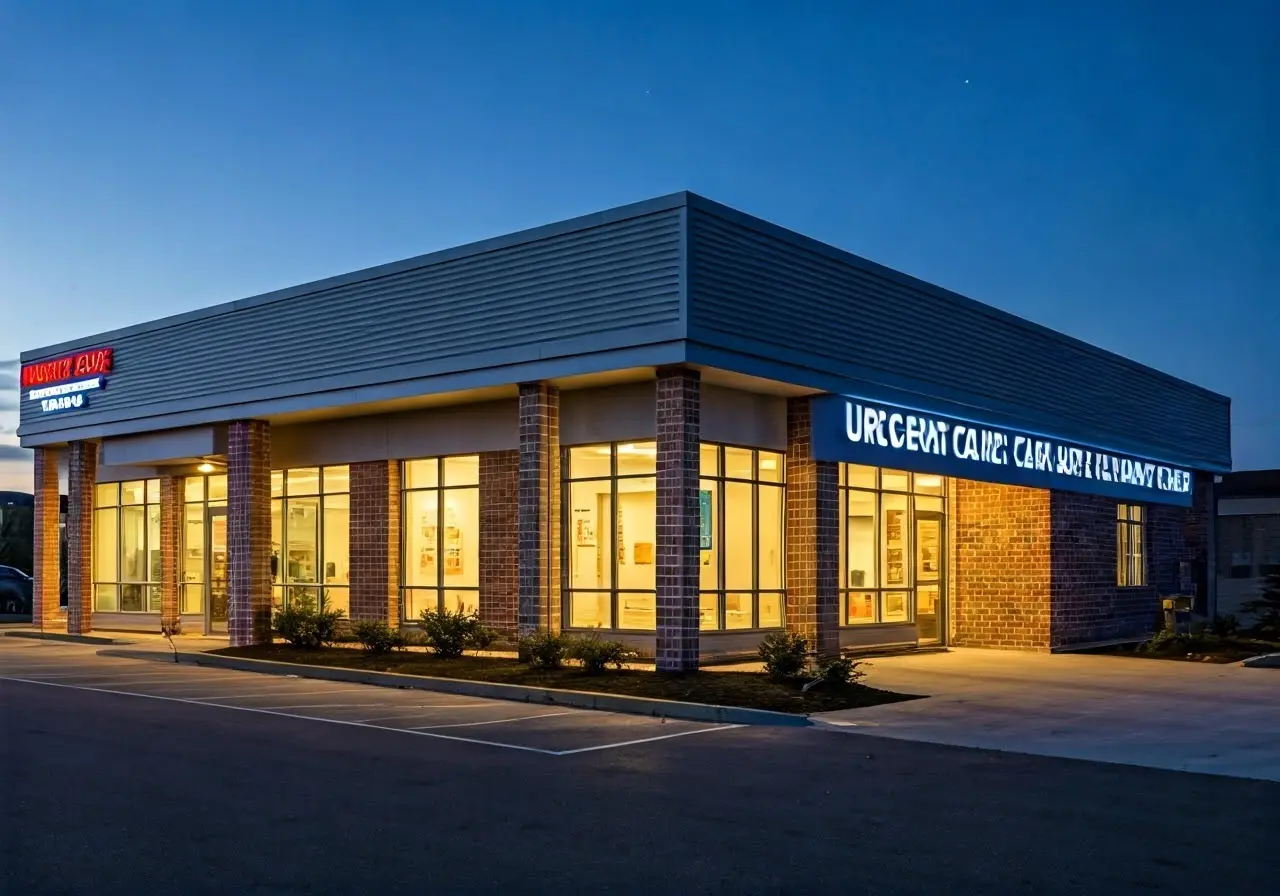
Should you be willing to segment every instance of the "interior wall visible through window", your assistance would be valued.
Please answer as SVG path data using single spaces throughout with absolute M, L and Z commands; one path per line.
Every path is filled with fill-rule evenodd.
M 407 621 L 417 621 L 424 610 L 447 610 L 454 612 L 475 613 L 479 607 L 479 454 L 409 460 L 402 463 L 402 540 L 401 586 L 403 618 Z
M 339 609 L 349 614 L 350 555 L 349 550 L 350 510 L 348 466 L 341 465 L 280 470 L 271 473 L 271 493 L 273 602 L 278 606 L 301 600 L 329 609 Z
M 93 605 L 96 612 L 146 613 L 160 611 L 161 548 L 160 529 L 159 478 L 96 484 L 94 495 L 94 518 L 91 563 L 93 575 Z

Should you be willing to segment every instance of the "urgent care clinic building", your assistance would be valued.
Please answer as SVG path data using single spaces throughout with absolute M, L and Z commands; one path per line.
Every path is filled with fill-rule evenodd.
M 1151 631 L 1163 595 L 1205 593 L 1212 475 L 1230 469 L 1228 398 L 688 193 L 679 194 L 24 353 L 20 441 L 35 450 L 37 618 L 47 628 L 159 631 L 163 623 L 245 644 L 269 639 L 271 607 L 307 596 L 359 618 L 412 624 L 425 608 L 471 609 L 508 636 L 535 630 L 602 630 L 655 656 L 661 669 L 693 669 L 701 659 L 750 653 L 768 631 L 799 631 L 816 651 L 939 644 L 1049 650 L 1137 637 Z M 68 479 L 67 607 L 58 607 L 58 470 Z

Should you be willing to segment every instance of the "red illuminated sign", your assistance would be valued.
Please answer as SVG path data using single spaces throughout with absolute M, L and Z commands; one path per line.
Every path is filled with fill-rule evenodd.
M 110 347 L 83 352 L 47 361 L 42 361 L 24 365 L 21 370 L 21 385 L 23 389 L 54 384 L 83 377 L 101 376 L 110 373 L 112 368 L 113 351 Z

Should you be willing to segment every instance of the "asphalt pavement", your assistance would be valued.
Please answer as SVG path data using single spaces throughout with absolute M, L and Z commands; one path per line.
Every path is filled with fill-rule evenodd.
M 377 688 L 264 677 L 97 657 L 90 648 L 30 642 L 20 647 L 0 643 L 0 893 L 742 893 L 1221 893 L 1268 892 L 1275 881 L 1271 852 L 1280 815 L 1280 784 L 877 738 L 828 730 L 710 726 L 670 729 L 672 723 L 580 711 L 538 719 L 548 708 Z

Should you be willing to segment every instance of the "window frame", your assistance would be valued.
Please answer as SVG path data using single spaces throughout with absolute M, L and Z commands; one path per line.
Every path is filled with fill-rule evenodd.
M 145 478 L 95 483 L 94 489 L 93 518 L 94 525 L 89 564 L 91 572 L 92 607 L 94 612 L 136 615 L 161 613 L 161 578 L 151 561 L 152 539 L 151 515 L 153 508 L 158 517 L 160 513 L 160 478 Z M 140 507 L 142 511 L 142 552 L 147 579 L 124 578 L 122 572 L 124 565 L 123 511 L 124 507 Z M 98 549 L 101 511 L 112 511 L 114 534 L 114 580 L 98 580 L 96 554 Z M 135 610 L 122 609 L 125 586 L 143 588 L 142 608 Z M 123 486 L 140 482 L 142 497 L 141 503 L 124 504 L 122 498 Z M 114 609 L 99 608 L 100 590 L 104 585 L 114 591 Z M 110 486 L 114 492 L 114 502 L 110 504 L 99 504 L 99 497 L 104 486 Z M 157 533 L 157 550 L 163 551 L 163 530 Z
M 280 492 L 276 495 L 273 481 L 271 495 L 271 519 L 274 524 L 278 505 L 279 512 L 281 544 L 276 566 L 277 570 L 271 581 L 273 607 L 287 607 L 295 595 L 293 591 L 305 591 L 315 598 L 317 608 L 325 609 L 332 605 L 326 596 L 328 591 L 338 589 L 346 596 L 346 606 L 350 608 L 350 543 L 348 539 L 348 582 L 344 586 L 320 581 L 309 583 L 295 583 L 287 580 L 288 504 L 290 498 L 315 498 L 317 503 L 316 540 L 316 559 L 317 579 L 321 579 L 328 560 L 325 555 L 326 529 L 325 497 L 342 495 L 347 498 L 348 532 L 350 525 L 350 464 L 330 464 L 325 465 L 310 465 L 272 470 L 271 476 L 280 475 Z M 317 479 L 315 492 L 307 494 L 289 495 L 289 472 L 316 469 Z M 326 490 L 326 471 L 336 468 L 347 468 L 346 490 Z
M 480 586 L 482 571 L 477 567 L 476 586 L 446 586 L 444 580 L 444 526 L 440 521 L 444 519 L 445 491 L 475 491 L 477 506 L 480 508 L 481 454 L 473 452 L 404 459 L 400 460 L 400 534 L 399 613 L 402 623 L 420 623 L 420 615 L 410 617 L 407 613 L 409 598 L 413 593 L 435 591 L 437 613 L 445 609 L 445 592 L 465 592 L 473 595 L 477 614 L 480 607 Z M 435 494 L 436 526 L 436 585 L 409 585 L 407 579 L 409 541 L 406 534 L 412 519 L 407 512 L 410 496 L 429 492 Z M 446 481 L 445 472 L 446 461 L 460 457 L 475 458 L 477 462 L 477 477 L 475 483 L 449 485 Z M 435 466 L 435 485 L 409 487 L 408 465 L 433 462 Z M 481 524 L 478 519 L 475 536 L 478 552 L 481 538 L 479 529 Z
M 838 474 L 839 500 L 839 626 L 843 629 L 862 629 L 886 626 L 915 625 L 918 604 L 916 525 L 918 512 L 939 513 L 935 510 L 918 511 L 918 498 L 934 499 L 941 502 L 944 552 L 952 550 L 946 535 L 950 522 L 950 477 L 939 474 L 840 462 Z M 870 585 L 853 588 L 848 581 L 850 546 L 848 535 L 848 507 L 851 493 L 874 495 L 873 531 L 875 539 Z M 885 495 L 903 496 L 907 499 L 904 538 L 906 581 L 900 585 L 890 585 L 882 582 L 887 546 L 883 536 Z M 873 619 L 865 622 L 849 622 L 849 605 L 852 595 L 873 594 Z M 889 594 L 906 594 L 907 614 L 905 620 L 885 620 L 885 601 Z M 851 484 L 850 466 L 874 470 L 873 484 Z M 885 488 L 883 474 L 886 469 L 895 474 L 901 473 L 907 476 L 905 488 Z M 941 485 L 924 490 L 918 483 L 919 476 L 938 477 Z M 943 581 L 944 599 L 950 587 L 949 573 Z M 948 557 L 943 556 L 943 570 L 949 569 Z
M 561 573 L 562 591 L 560 624 L 564 631 L 594 631 L 649 635 L 657 632 L 657 556 L 656 535 L 657 513 L 657 440 L 645 438 L 561 446 Z M 567 586 L 571 580 L 572 564 L 569 548 L 573 547 L 572 486 L 575 482 L 610 482 L 609 496 L 612 517 L 607 525 L 610 569 L 609 588 L 575 589 Z M 636 480 L 649 479 L 654 481 L 655 541 L 654 574 L 654 589 L 619 588 L 617 530 L 617 518 L 620 506 L 618 484 L 620 480 Z M 610 627 L 586 628 L 570 625 L 574 593 L 585 595 L 608 595 Z M 620 602 L 623 595 L 652 595 L 654 608 L 654 626 L 650 628 L 620 628 Z M 609 447 L 609 474 L 573 477 L 572 450 Z M 655 453 L 652 472 L 618 474 L 619 447 L 623 445 L 653 445 Z M 597 539 L 603 538 L 607 527 L 597 524 Z
M 732 443 L 703 441 L 699 443 L 699 492 L 705 480 L 713 484 L 713 499 L 714 538 L 720 547 L 715 553 L 717 587 L 704 590 L 699 582 L 699 616 L 704 596 L 714 596 L 716 601 L 716 627 L 700 627 L 700 634 L 731 634 L 783 630 L 786 624 L 787 545 L 786 528 L 787 452 Z M 727 587 L 726 519 L 727 487 L 728 483 L 745 483 L 751 485 L 751 565 L 751 586 L 746 589 Z M 761 589 L 760 584 L 760 532 L 761 486 L 778 490 L 781 496 L 780 541 L 780 587 Z M 750 627 L 727 628 L 727 596 L 749 594 L 752 600 Z M 751 471 L 748 477 L 728 475 L 726 465 L 727 449 L 751 452 Z M 779 625 L 761 626 L 761 595 L 777 596 L 779 603 Z M 770 455 L 777 455 L 779 462 L 778 478 L 774 480 L 760 479 L 761 452 Z M 715 448 L 717 461 L 714 473 L 707 473 L 701 470 L 701 456 L 703 448 Z
M 1146 507 L 1140 503 L 1117 503 L 1116 520 L 1116 564 L 1117 588 L 1146 588 L 1149 583 L 1147 554 L 1148 550 L 1146 526 L 1147 518 Z M 1132 534 L 1136 531 L 1139 536 L 1136 541 L 1137 549 L 1133 549 L 1135 542 Z

